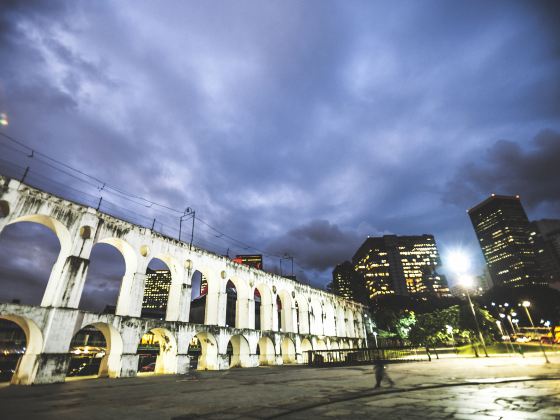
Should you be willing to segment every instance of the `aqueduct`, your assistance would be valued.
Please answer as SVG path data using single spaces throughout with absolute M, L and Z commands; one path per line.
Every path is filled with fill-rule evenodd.
M 36 384 L 64 381 L 68 370 L 70 342 L 76 333 L 86 326 L 96 327 L 103 335 L 108 346 L 99 371 L 99 376 L 120 377 L 136 376 L 138 368 L 138 345 L 143 334 L 150 331 L 158 338 L 160 349 L 155 368 L 156 373 L 185 373 L 189 368 L 188 344 L 197 336 L 201 347 L 197 369 L 219 370 L 235 366 L 248 367 L 269 364 L 303 363 L 303 352 L 313 349 L 356 348 L 366 346 L 366 330 L 369 319 L 366 308 L 362 305 L 286 278 L 236 263 L 229 259 L 165 236 L 153 231 L 31 187 L 16 180 L 0 176 L 0 234 L 7 225 L 25 221 L 42 224 L 54 232 L 60 243 L 60 252 L 52 269 L 40 306 L 0 303 L 0 318 L 15 322 L 25 333 L 27 346 L 12 378 L 13 384 Z M 88 269 L 91 250 L 97 242 L 113 245 L 123 256 L 126 268 L 121 284 L 115 314 L 99 314 L 78 309 Z M 164 261 L 171 271 L 171 282 L 165 320 L 141 318 L 142 303 L 148 263 L 154 256 Z M 208 283 L 203 324 L 189 322 L 192 280 L 194 271 L 202 272 Z M 234 326 L 226 324 L 227 286 L 228 282 L 234 283 L 237 293 Z M 255 296 L 259 298 L 260 313 L 255 317 Z M 233 356 L 227 353 L 229 345 L 233 350 Z

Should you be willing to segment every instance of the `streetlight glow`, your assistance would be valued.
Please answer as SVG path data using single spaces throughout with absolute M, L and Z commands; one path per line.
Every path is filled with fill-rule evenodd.
M 471 276 L 467 275 L 462 275 L 459 279 L 459 283 L 465 288 L 471 288 L 473 285 L 473 279 Z
M 526 308 L 530 307 L 531 303 L 528 301 L 523 301 L 522 304 L 522 306 Z
M 451 270 L 457 274 L 462 274 L 467 273 L 471 265 L 470 259 L 467 254 L 461 251 L 457 250 L 458 251 L 453 251 L 448 254 L 447 259 Z

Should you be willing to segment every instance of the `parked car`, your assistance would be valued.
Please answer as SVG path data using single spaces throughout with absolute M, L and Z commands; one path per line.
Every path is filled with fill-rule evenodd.
M 153 362 L 140 368 L 140 372 L 153 372 L 155 371 L 156 363 L 157 362 Z

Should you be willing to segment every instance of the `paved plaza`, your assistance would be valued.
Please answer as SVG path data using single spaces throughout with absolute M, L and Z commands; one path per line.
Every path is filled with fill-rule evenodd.
M 379 389 L 373 389 L 374 380 L 372 367 L 368 366 L 329 368 L 310 368 L 303 366 L 266 367 L 208 372 L 194 372 L 186 375 L 144 376 L 135 378 L 76 380 L 61 384 L 24 387 L 4 386 L 0 388 L 0 403 L 2 407 L 2 418 L 11 419 L 105 419 L 109 418 L 162 419 L 191 419 L 294 418 L 298 419 L 327 418 L 397 418 L 528 419 L 560 419 L 560 354 L 550 357 L 552 364 L 545 365 L 542 358 L 535 355 L 523 359 L 519 357 L 505 357 L 450 359 L 389 365 L 387 372 L 395 382 L 395 388 L 385 384 Z

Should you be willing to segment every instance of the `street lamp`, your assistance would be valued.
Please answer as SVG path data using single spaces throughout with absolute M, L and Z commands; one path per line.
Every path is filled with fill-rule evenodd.
M 374 331 L 373 333 L 376 347 L 377 349 L 378 347 L 377 335 L 378 333 Z
M 460 280 L 460 281 L 464 288 L 466 292 L 468 300 L 473 316 L 479 337 L 486 357 L 489 357 L 487 351 L 485 342 L 482 334 L 480 328 L 476 315 L 474 307 L 470 297 L 469 288 L 473 285 L 472 277 L 465 275 L 463 275 Z
M 504 341 L 504 332 L 502 328 L 501 321 L 497 320 L 496 319 L 496 323 L 501 336 L 501 340 Z M 506 342 L 505 344 L 507 352 L 510 353 L 510 350 Z M 508 337 L 509 339 L 509 334 Z
M 535 329 L 535 327 L 531 316 L 528 309 L 530 305 L 530 301 L 524 301 L 523 300 L 522 305 L 525 309 L 528 318 L 533 329 Z M 541 341 L 539 337 L 539 345 L 546 361 L 546 363 L 550 363 L 547 356 Z

